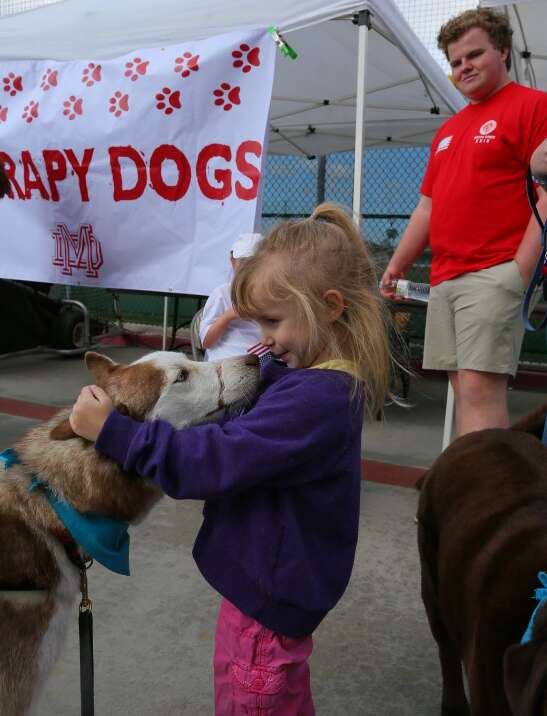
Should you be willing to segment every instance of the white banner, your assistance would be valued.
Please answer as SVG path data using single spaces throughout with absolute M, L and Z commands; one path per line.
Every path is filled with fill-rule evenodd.
M 229 34 L 176 46 L 137 51 L 114 60 L 81 62 L 29 61 L 6 62 L 0 65 L 0 158 L 12 183 L 12 194 L 0 201 L 0 277 L 90 286 L 198 294 L 207 294 L 229 274 L 229 248 L 239 233 L 254 231 L 260 224 L 260 181 L 267 154 L 265 149 L 275 61 L 275 43 L 264 29 Z

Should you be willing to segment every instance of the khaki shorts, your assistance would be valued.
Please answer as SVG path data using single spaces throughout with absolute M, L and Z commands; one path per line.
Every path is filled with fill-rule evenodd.
M 468 273 L 443 282 L 431 288 L 427 313 L 423 361 L 423 368 L 451 371 L 462 369 L 513 375 L 517 372 L 518 362 L 524 331 L 524 324 L 521 317 L 521 307 L 525 288 L 517 264 L 513 260 L 480 271 Z

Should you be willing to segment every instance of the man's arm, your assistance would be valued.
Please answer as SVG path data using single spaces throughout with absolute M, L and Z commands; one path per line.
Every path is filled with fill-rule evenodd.
M 432 201 L 430 197 L 422 195 L 412 214 L 407 227 L 400 242 L 391 259 L 382 277 L 381 284 L 381 293 L 387 297 L 393 297 L 394 291 L 390 286 L 393 281 L 403 277 L 406 272 L 423 252 L 428 244 Z
M 515 259 L 525 285 L 529 283 L 531 276 L 536 265 L 541 248 L 540 235 L 540 228 L 534 215 L 532 215 L 529 221 L 521 242 L 515 255 Z M 536 204 L 536 207 L 543 221 L 547 221 L 547 194 L 544 190 L 540 189 L 540 196 Z
M 540 180 L 547 180 L 547 137 L 536 149 L 532 155 L 530 162 L 530 167 L 534 177 Z

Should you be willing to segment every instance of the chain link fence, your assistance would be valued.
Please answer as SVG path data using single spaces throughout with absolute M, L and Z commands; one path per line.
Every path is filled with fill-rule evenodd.
M 361 224 L 362 233 L 371 248 L 377 263 L 379 277 L 403 234 L 419 195 L 419 190 L 428 155 L 428 147 L 413 148 L 369 149 L 365 154 L 363 209 Z M 349 207 L 352 203 L 354 160 L 352 152 L 312 158 L 289 156 L 270 156 L 267 164 L 263 202 L 262 229 L 264 234 L 280 221 L 307 217 L 320 201 L 333 201 Z M 85 304 L 92 319 L 112 325 L 144 324 L 150 326 L 159 326 L 163 324 L 165 304 L 163 295 L 78 287 L 55 286 L 50 290 L 53 297 L 75 299 Z M 204 297 L 190 296 L 170 297 L 167 306 L 167 322 L 172 332 L 189 325 L 193 315 L 204 303 Z M 421 356 L 425 323 L 425 310 L 399 317 L 404 325 L 413 359 L 419 360 Z M 523 361 L 547 364 L 547 351 L 545 333 L 526 333 L 523 349 Z M 407 275 L 411 280 L 429 283 L 430 258 L 427 251 Z

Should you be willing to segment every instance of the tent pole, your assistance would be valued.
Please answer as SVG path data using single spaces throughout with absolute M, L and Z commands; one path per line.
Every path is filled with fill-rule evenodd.
M 454 416 L 454 392 L 450 381 L 448 381 L 447 395 L 442 443 L 442 448 L 443 452 L 451 442 Z
M 167 343 L 167 330 L 168 310 L 169 298 L 166 294 L 164 297 L 164 312 L 163 319 L 162 342 L 162 350 L 165 351 Z
M 326 155 L 320 155 L 318 161 L 317 184 L 317 206 L 325 201 L 326 168 Z
M 365 72 L 368 31 L 371 26 L 370 13 L 367 9 L 354 16 L 353 22 L 358 25 L 358 44 L 356 102 L 356 115 L 354 157 L 353 207 L 353 219 L 359 229 L 362 210 L 363 173 L 363 158 L 365 143 L 365 102 L 366 98 L 365 87 Z

